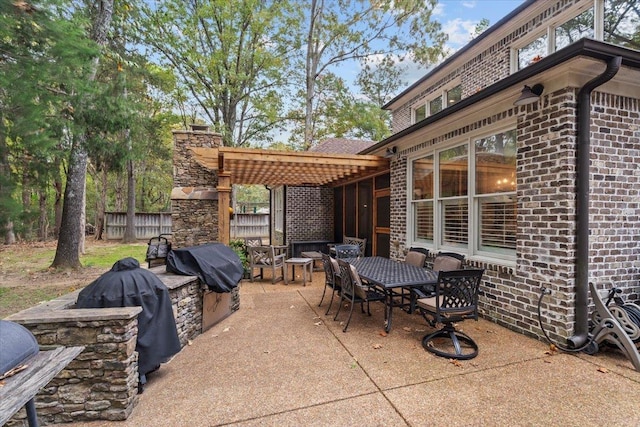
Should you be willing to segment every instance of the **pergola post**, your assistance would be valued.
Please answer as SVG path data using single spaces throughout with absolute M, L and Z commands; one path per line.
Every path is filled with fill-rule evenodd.
M 229 173 L 219 172 L 218 177 L 218 238 L 221 243 L 228 245 L 230 237 L 230 216 L 231 212 L 230 209 L 231 179 Z

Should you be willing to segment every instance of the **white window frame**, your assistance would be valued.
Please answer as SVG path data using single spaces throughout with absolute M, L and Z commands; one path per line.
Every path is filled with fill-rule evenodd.
M 481 249 L 479 236 L 480 228 L 480 200 L 489 196 L 485 194 L 477 195 L 475 177 L 475 141 L 481 138 L 516 129 L 518 123 L 512 122 L 504 125 L 487 127 L 463 138 L 453 139 L 443 144 L 413 153 L 407 159 L 407 171 L 406 192 L 408 199 L 406 216 L 407 218 L 406 247 L 420 246 L 435 251 L 449 251 L 463 253 L 470 259 L 485 260 L 499 264 L 513 266 L 516 260 L 516 250 L 493 250 L 489 251 Z M 412 189 L 413 181 L 413 161 L 433 154 L 434 174 L 433 217 L 433 243 L 415 240 L 415 227 L 416 221 L 414 205 L 419 199 L 414 202 Z M 466 196 L 447 198 L 443 199 L 440 195 L 440 161 L 439 156 L 441 152 L 462 145 L 467 145 L 468 165 L 467 185 L 468 191 Z M 468 209 L 468 240 L 465 246 L 443 244 L 442 239 L 442 210 L 443 202 L 466 197 Z M 516 191 L 495 194 L 501 195 L 516 195 Z
M 553 19 L 547 22 L 545 26 L 538 31 L 533 32 L 520 40 L 510 48 L 510 66 L 512 74 L 520 70 L 518 67 L 518 51 L 546 33 L 547 39 L 547 50 L 544 56 L 545 57 L 555 52 L 555 28 L 561 25 L 576 17 L 588 9 L 594 7 L 594 38 L 597 40 L 603 40 L 603 27 L 604 5 L 604 0 L 593 0 L 592 2 L 578 3 Z
M 445 110 L 448 107 L 447 102 L 447 93 L 451 90 L 457 86 L 461 85 L 461 78 L 456 78 L 445 85 L 439 88 L 435 91 L 431 93 L 428 97 L 423 98 L 411 106 L 411 124 L 417 123 L 416 118 L 416 110 L 424 106 L 425 108 L 425 118 L 429 117 L 433 115 L 430 110 L 430 103 L 439 97 L 441 97 L 442 101 L 442 107 L 441 111 Z
M 273 190 L 274 216 L 274 229 L 279 232 L 284 232 L 284 186 L 280 186 Z

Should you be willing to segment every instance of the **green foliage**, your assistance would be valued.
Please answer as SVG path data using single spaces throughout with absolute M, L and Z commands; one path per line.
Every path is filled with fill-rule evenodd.
M 240 259 L 245 270 L 248 268 L 248 254 L 246 246 L 244 240 L 240 239 L 232 239 L 229 243 L 229 247 L 237 254 Z

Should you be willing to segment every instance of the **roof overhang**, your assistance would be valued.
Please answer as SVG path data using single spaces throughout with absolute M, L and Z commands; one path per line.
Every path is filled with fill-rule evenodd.
M 331 154 L 311 152 L 281 151 L 229 147 L 209 148 L 193 147 L 189 149 L 193 154 L 196 161 L 205 168 L 230 175 L 231 184 L 254 184 L 270 186 L 286 185 L 291 186 L 338 186 L 350 181 L 354 181 L 385 172 L 389 170 L 389 159 L 374 155 L 361 155 Z

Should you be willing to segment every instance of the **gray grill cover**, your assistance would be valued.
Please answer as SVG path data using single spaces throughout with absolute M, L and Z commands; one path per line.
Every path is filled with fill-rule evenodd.
M 35 338 L 29 330 L 20 324 L 4 320 L 0 320 L 0 376 L 22 363 L 39 352 L 39 347 Z

